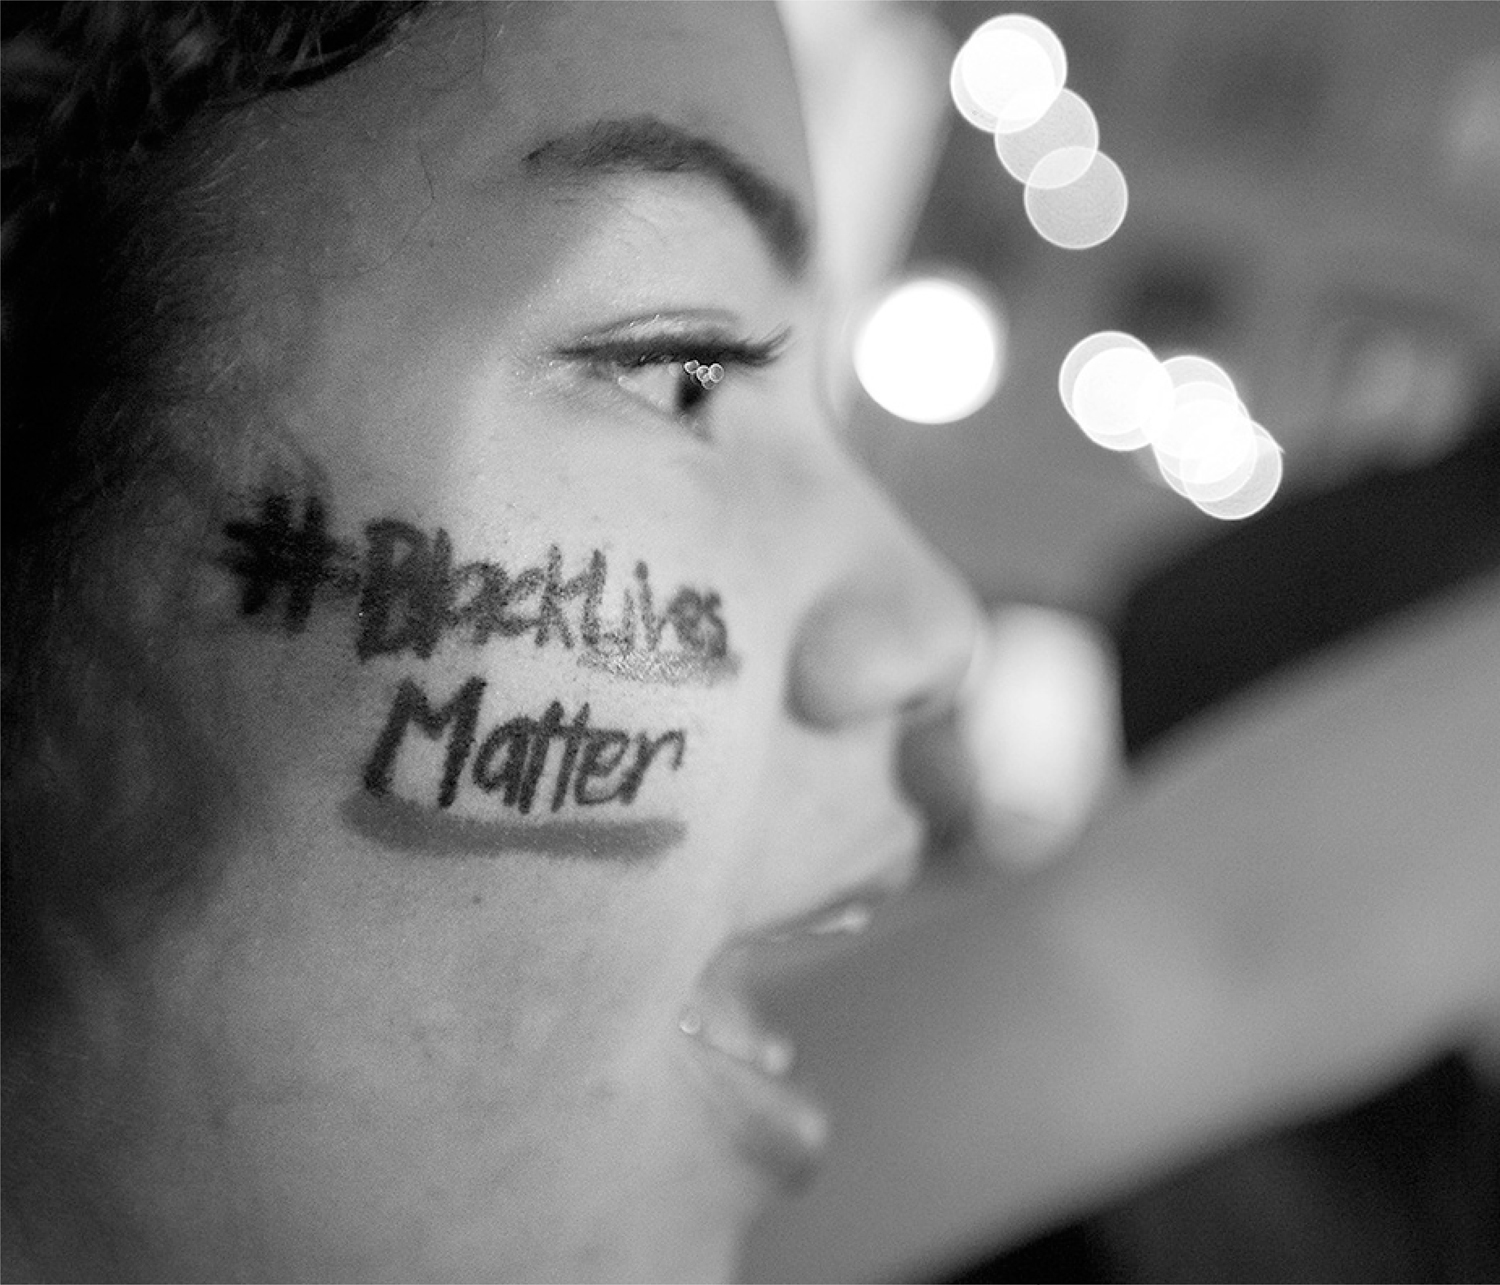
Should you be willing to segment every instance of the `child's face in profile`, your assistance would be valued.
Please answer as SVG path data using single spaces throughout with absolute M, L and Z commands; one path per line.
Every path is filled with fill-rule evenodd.
M 490 6 L 430 13 L 394 48 L 303 94 L 267 100 L 231 127 L 223 178 L 239 253 L 224 290 L 246 365 L 234 392 L 265 426 L 201 568 L 215 620 L 180 645 L 184 703 L 207 711 L 239 802 L 223 878 L 205 914 L 165 942 L 150 1001 L 171 1015 L 132 1065 L 140 1120 L 170 1118 L 191 1164 L 158 1180 L 154 1208 L 199 1230 L 160 1270 L 354 1278 L 707 1279 L 730 1271 L 737 1237 L 770 1186 L 812 1165 L 825 1122 L 779 1073 L 787 1051 L 737 999 L 731 946 L 894 888 L 910 875 L 920 835 L 892 777 L 900 711 L 950 685 L 968 657 L 969 602 L 848 464 L 818 399 L 816 292 L 805 246 L 812 202 L 790 69 L 770 5 Z

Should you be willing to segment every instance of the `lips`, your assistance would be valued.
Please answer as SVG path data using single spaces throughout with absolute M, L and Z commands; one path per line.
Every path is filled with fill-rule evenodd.
M 743 975 L 803 942 L 809 945 L 855 936 L 869 926 L 879 902 L 891 894 L 891 887 L 870 887 L 826 904 L 814 911 L 737 942 L 710 966 L 678 1021 L 688 1061 L 712 1111 L 739 1156 L 786 1189 L 802 1185 L 815 1174 L 827 1144 L 829 1124 L 826 1112 L 813 1096 L 787 1079 L 796 1055 L 790 1040 L 762 1024 L 743 998 Z

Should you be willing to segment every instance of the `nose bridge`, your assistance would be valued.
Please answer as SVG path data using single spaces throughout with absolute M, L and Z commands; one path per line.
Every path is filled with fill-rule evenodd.
M 842 493 L 837 509 L 840 524 L 837 572 L 821 591 L 801 623 L 793 658 L 790 694 L 793 715 L 813 726 L 836 726 L 940 703 L 950 697 L 966 673 L 979 636 L 980 614 L 976 600 L 954 569 L 919 536 L 904 516 L 850 463 L 838 483 Z

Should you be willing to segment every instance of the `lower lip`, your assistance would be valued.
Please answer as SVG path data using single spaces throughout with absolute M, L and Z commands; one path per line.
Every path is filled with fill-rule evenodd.
M 829 1124 L 823 1108 L 804 1091 L 691 1035 L 681 1036 L 687 1055 L 714 1115 L 730 1137 L 739 1156 L 774 1179 L 784 1189 L 803 1186 L 815 1175 L 826 1147 Z

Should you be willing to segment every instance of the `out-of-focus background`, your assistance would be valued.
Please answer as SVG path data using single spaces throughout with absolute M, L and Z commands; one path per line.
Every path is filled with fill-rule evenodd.
M 1098 654 L 1075 667 L 1081 684 L 1111 681 L 1127 610 L 1159 577 L 1235 532 L 1238 541 L 1310 492 L 1364 485 L 1364 479 L 1423 475 L 1478 432 L 1500 375 L 1500 6 L 1490 3 L 1035 3 L 788 0 L 784 8 L 803 66 L 835 279 L 853 318 L 832 348 L 852 352 L 861 315 L 899 280 L 935 274 L 970 288 L 997 318 L 999 386 L 975 411 L 950 423 L 915 424 L 880 407 L 845 364 L 835 366 L 835 394 L 849 398 L 854 446 L 919 527 L 997 609 L 1018 604 L 1045 609 L 1049 656 L 1079 637 Z M 1098 330 L 1128 331 L 1161 358 L 1187 352 L 1208 356 L 1229 373 L 1246 408 L 1282 447 L 1282 489 L 1259 514 L 1231 522 L 1207 515 L 1164 482 L 1149 451 L 1105 451 L 1081 433 L 1058 397 L 1058 369 L 1075 343 Z M 961 118 L 949 95 L 949 65 L 960 45 L 986 20 L 1013 11 L 1044 21 L 1067 50 L 1067 84 L 1095 111 L 1102 147 L 1127 180 L 1130 204 L 1118 232 L 1089 250 L 1059 249 L 1032 228 L 1020 184 L 999 165 L 992 136 Z M 964 1260 L 912 1262 L 920 1215 L 841 1242 L 841 1229 L 790 1203 L 771 1212 L 752 1241 L 744 1271 L 755 1280 L 865 1279 L 960 1272 Z M 1033 1280 L 1081 1269 L 1077 1237 L 1041 1224 L 1030 1231 L 1061 1234 L 1053 1257 L 1015 1259 Z M 1378 530 L 1378 508 L 1362 504 L 1360 524 L 1331 519 L 1355 551 Z M 1158 1189 L 1142 1227 L 1171 1203 L 1180 1214 L 1206 1186 Z M 1262 1278 L 1268 1259 L 1221 1262 L 1224 1279 Z M 1071 769 L 1076 791 L 1096 788 L 1105 764 Z M 1253 631 L 1253 612 L 1230 601 L 1226 617 Z M 1223 575 L 1198 582 L 1232 600 L 1235 584 Z M 1119 751 L 1107 727 L 1095 739 L 1095 758 Z M 873 1182 L 903 1183 L 899 1157 Z M 1248 1182 L 1275 1174 L 1274 1166 L 1232 1171 Z M 1085 1211 L 1059 1209 L 1059 1226 Z M 1420 511 L 1391 508 L 1393 523 Z M 1304 643 L 1267 646 L 1294 655 Z
M 1095 109 L 1102 148 L 1119 163 L 1129 185 L 1129 210 L 1119 231 L 1099 247 L 1075 252 L 1050 246 L 1027 223 L 1020 185 L 999 166 L 989 136 L 965 123 L 947 100 L 947 63 L 929 85 L 944 107 L 934 160 L 908 149 L 895 162 L 930 184 L 919 204 L 906 269 L 966 273 L 1006 319 L 1005 374 L 997 394 L 971 416 L 951 425 L 914 426 L 857 397 L 854 430 L 871 463 L 919 525 L 986 595 L 1109 612 L 1132 566 L 1208 534 L 1216 524 L 1158 481 L 1138 457 L 1100 451 L 1072 425 L 1057 396 L 1057 369 L 1073 343 L 1102 328 L 1132 332 L 1163 356 L 1192 349 L 1229 369 L 1252 413 L 1284 446 L 1286 486 L 1329 480 L 1377 459 L 1418 459 L 1449 444 L 1500 359 L 1500 11 L 1491 3 L 1142 4 L 1123 2 L 1010 5 L 943 1 L 906 8 L 904 19 L 940 30 L 950 56 L 985 19 L 1014 10 L 1044 20 L 1068 52 L 1067 83 Z

